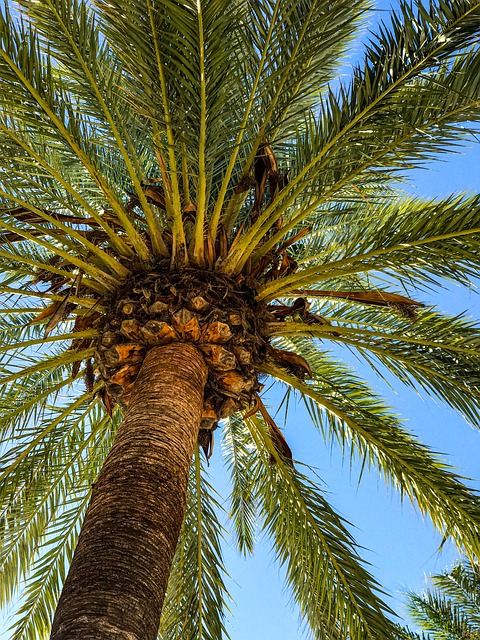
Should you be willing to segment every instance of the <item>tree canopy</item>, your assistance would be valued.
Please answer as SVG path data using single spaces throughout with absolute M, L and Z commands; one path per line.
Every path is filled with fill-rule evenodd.
M 362 58 L 348 78 L 339 78 L 340 65 L 369 13 L 370 2 L 363 0 L 22 0 L 5 4 L 0 14 L 0 389 L 1 603 L 23 596 L 13 639 L 46 638 L 94 481 L 110 448 L 141 364 L 131 356 L 167 339 L 195 342 L 209 366 L 200 441 L 192 462 L 185 520 L 178 544 L 161 621 L 160 638 L 224 638 L 228 593 L 220 540 L 225 534 L 224 504 L 203 472 L 202 447 L 211 456 L 213 430 L 220 425 L 232 490 L 226 512 L 240 553 L 251 554 L 259 531 L 266 531 L 292 594 L 315 639 L 370 639 L 395 637 L 396 630 L 378 584 L 366 568 L 346 522 L 330 507 L 324 487 L 295 465 L 290 448 L 268 410 L 268 387 L 274 381 L 307 406 L 312 425 L 328 443 L 337 442 L 344 454 L 373 469 L 472 558 L 480 554 L 480 501 L 449 464 L 405 428 L 401 419 L 348 362 L 348 352 L 372 366 L 376 372 L 439 399 L 478 427 L 480 408 L 479 323 L 465 315 L 447 316 L 429 305 L 429 292 L 449 281 L 470 289 L 479 267 L 480 194 L 458 194 L 432 200 L 407 196 L 398 185 L 404 174 L 473 139 L 480 116 L 480 2 L 473 0 L 404 1 L 367 40 Z

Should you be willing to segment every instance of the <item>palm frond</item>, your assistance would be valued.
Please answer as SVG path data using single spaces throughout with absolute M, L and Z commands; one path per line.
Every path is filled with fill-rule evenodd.
M 26 367 L 22 367 L 15 363 L 10 368 L 2 367 L 1 373 L 6 375 L 0 376 L 0 385 L 6 384 L 21 378 L 40 372 L 48 371 L 56 367 L 63 367 L 69 364 L 87 359 L 94 355 L 94 347 L 80 351 L 66 351 L 60 354 L 45 358 L 39 361 L 35 358 L 30 357 L 30 361 L 36 363 Z
M 27 572 L 29 579 L 27 585 L 21 588 L 23 604 L 16 610 L 16 617 L 12 637 L 18 639 L 34 639 L 48 633 L 57 599 L 66 574 L 67 563 L 71 560 L 86 506 L 90 496 L 90 488 L 111 445 L 113 426 L 109 417 L 98 411 L 98 406 L 89 408 L 77 414 L 73 412 L 62 425 L 61 433 L 50 444 L 49 456 L 43 464 L 38 465 L 38 460 L 25 462 L 24 479 L 17 489 L 10 510 L 4 514 L 7 525 L 5 539 L 2 546 L 2 554 L 7 558 L 3 564 L 3 582 L 6 587 L 19 589 L 18 578 Z M 21 558 L 28 556 L 28 567 L 22 567 Z M 52 503 L 56 507 L 52 513 Z
M 353 539 L 341 518 L 334 512 L 317 483 L 284 463 L 272 443 L 261 420 L 251 417 L 245 421 L 251 435 L 252 453 L 256 463 L 255 476 L 258 502 L 264 521 L 264 527 L 272 540 L 278 561 L 286 569 L 286 579 L 314 638 L 329 640 L 346 637 L 378 638 L 394 638 L 394 626 L 386 615 L 393 613 L 378 597 L 379 587 L 360 562 Z M 276 460 L 273 466 L 270 461 L 272 454 Z
M 480 199 L 475 196 L 454 196 L 441 200 L 426 201 L 415 198 L 408 198 L 387 203 L 373 204 L 363 211 L 364 216 L 356 217 L 353 229 L 351 216 L 347 213 L 343 216 L 336 214 L 337 220 L 332 221 L 327 214 L 319 217 L 321 226 L 312 238 L 304 238 L 300 256 L 301 268 L 297 273 L 266 284 L 260 289 L 259 298 L 269 300 L 287 294 L 289 290 L 318 285 L 334 279 L 339 282 L 356 274 L 367 274 L 370 279 L 370 289 L 374 288 L 377 282 L 382 289 L 382 277 L 406 287 L 438 286 L 439 277 L 450 279 L 468 285 L 478 272 L 478 250 L 480 239 Z M 322 246 L 322 254 L 316 253 Z
M 470 565 L 463 561 L 456 563 L 452 569 L 429 577 L 435 588 L 425 590 L 420 594 L 413 592 L 407 592 L 407 608 L 410 616 L 420 628 L 429 632 L 428 637 L 432 640 L 464 640 L 468 639 L 474 640 L 479 637 L 480 605 L 480 596 L 478 572 L 478 562 Z
M 210 2 L 189 2 L 179 5 L 172 2 L 117 0 L 113 2 L 97 1 L 97 9 L 106 38 L 111 42 L 127 73 L 125 79 L 128 98 L 135 108 L 152 122 L 153 140 L 160 162 L 170 213 L 172 217 L 175 242 L 181 248 L 189 232 L 183 218 L 181 209 L 190 202 L 182 202 L 180 187 L 180 166 L 185 194 L 195 194 L 196 210 L 193 257 L 201 264 L 203 251 L 203 229 L 211 179 L 216 180 L 229 150 L 235 149 L 232 132 L 238 130 L 243 98 L 242 71 L 244 67 L 242 45 L 239 39 L 240 19 L 244 20 L 246 3 L 232 3 L 221 0 Z M 232 106 L 226 114 L 224 107 L 226 101 Z M 169 33 L 170 42 L 165 41 L 163 33 Z
M 65 294 L 57 294 L 44 291 L 33 290 L 30 283 L 26 284 L 23 280 L 25 275 L 20 267 L 16 269 L 10 264 L 11 272 L 9 282 L 22 286 L 16 287 L 8 286 L 5 274 L 0 283 L 0 293 L 4 294 L 15 300 L 18 305 L 18 297 L 25 299 L 38 299 L 52 302 L 57 301 L 61 301 L 65 298 Z M 97 311 L 101 312 L 105 309 L 93 298 L 82 298 L 72 295 L 68 299 L 83 310 L 90 310 L 94 307 Z M 20 313 L 21 309 L 15 305 L 15 311 L 12 315 Z M 44 309 L 43 305 L 41 308 L 31 307 L 32 312 L 38 310 Z M 32 271 L 28 270 L 27 274 L 32 275 Z M 0 312 L 5 313 L 4 309 Z M 32 316 L 31 320 L 35 319 Z
M 113 53 L 104 43 L 100 43 L 99 32 L 92 12 L 86 4 L 77 0 L 45 0 L 38 3 L 25 2 L 24 6 L 28 14 L 34 21 L 36 30 L 46 39 L 46 46 L 49 51 L 54 51 L 56 60 L 73 76 L 80 86 L 81 96 L 90 95 L 89 104 L 96 106 L 95 115 L 100 115 L 104 121 L 109 134 L 114 140 L 127 171 L 147 222 L 151 240 L 156 251 L 165 251 L 159 232 L 158 226 L 147 200 L 135 167 L 139 164 L 130 158 L 131 148 L 124 143 L 125 133 L 120 120 L 116 116 L 120 115 L 120 109 L 125 104 L 118 105 L 118 96 L 109 91 L 112 81 L 120 81 L 120 75 L 111 63 Z M 138 242 L 139 238 L 133 226 L 126 229 L 129 233 L 135 232 L 133 240 Z M 107 68 L 110 72 L 105 78 L 104 73 Z M 105 63 L 110 59 L 109 66 Z
M 86 126 L 80 108 L 70 101 L 61 83 L 55 80 L 53 68 L 55 62 L 48 53 L 42 52 L 39 38 L 34 30 L 13 20 L 8 11 L 0 13 L 0 81 L 10 102 L 2 101 L 7 116 L 22 117 L 23 127 L 26 123 L 43 138 L 63 147 L 76 158 L 97 186 L 129 235 L 140 256 L 146 256 L 144 243 L 125 212 L 118 190 L 109 184 L 92 160 L 95 155 L 91 141 L 95 126 L 93 122 Z
M 4 153 L 0 163 L 3 170 L 1 175 L 5 204 L 11 207 L 19 199 L 23 202 L 34 202 L 38 209 L 50 207 L 57 202 L 78 217 L 90 216 L 106 234 L 111 246 L 124 255 L 129 255 L 129 246 L 117 235 L 115 230 L 97 210 L 96 199 L 99 207 L 104 205 L 103 194 L 98 193 L 95 183 L 90 179 L 81 165 L 58 141 L 54 144 L 49 133 L 36 131 L 35 126 L 24 126 L 23 117 L 10 113 L 7 118 L 0 115 L 0 138 Z M 124 178 L 120 179 L 117 172 L 116 178 L 123 186 Z M 90 131 L 90 141 L 93 137 L 93 131 Z M 102 169 L 108 174 L 106 165 Z M 5 104 L 4 111 L 8 112 Z
M 463 316 L 451 317 L 428 310 L 415 312 L 415 318 L 395 318 L 393 309 L 370 314 L 373 323 L 381 323 L 384 315 L 383 326 L 371 329 L 363 324 L 355 326 L 355 312 L 350 311 L 343 319 L 341 307 L 323 305 L 320 312 L 327 323 L 333 315 L 336 324 L 302 324 L 294 322 L 272 323 L 271 335 L 290 337 L 294 340 L 297 335 L 336 342 L 347 346 L 376 370 L 378 364 L 387 369 L 399 380 L 416 389 L 420 388 L 458 411 L 473 424 L 477 424 L 480 413 L 480 362 L 479 358 L 480 328 L 474 321 Z M 309 353 L 313 358 L 317 347 L 310 343 Z M 388 329 L 388 319 L 391 323 Z
M 409 600 L 409 613 L 414 621 L 427 631 L 435 632 L 433 637 L 441 637 L 452 638 L 452 640 L 462 640 L 465 638 L 475 638 L 476 632 L 476 627 L 470 625 L 468 618 L 462 614 L 460 610 L 452 604 L 448 598 L 439 596 L 438 594 L 427 591 L 421 597 L 414 593 L 408 594 Z
M 23 603 L 16 613 L 14 622 L 10 628 L 12 632 L 12 640 L 46 640 L 49 636 L 52 621 L 55 608 L 65 577 L 65 563 L 71 562 L 80 527 L 90 495 L 83 495 L 83 500 L 71 498 L 69 508 L 57 517 L 56 527 L 47 531 L 45 527 L 45 534 L 50 536 L 54 547 L 45 549 L 40 559 L 35 562 L 31 561 L 32 567 L 27 588 L 21 594 Z M 26 552 L 23 547 L 21 553 Z
M 88 397 L 81 396 L 72 402 L 58 402 L 58 406 L 47 405 L 40 411 L 36 421 L 24 423 L 8 438 L 4 438 L 6 448 L 1 460 L 2 476 L 2 520 L 3 526 L 1 546 L 2 564 L 2 602 L 8 601 L 15 593 L 21 580 L 27 575 L 31 568 L 30 564 L 43 541 L 48 546 L 49 527 L 56 527 L 56 518 L 62 514 L 71 494 L 72 500 L 78 491 L 83 492 L 91 486 L 82 476 L 81 468 L 94 468 L 97 473 L 101 459 L 102 446 L 98 448 L 98 457 L 89 457 L 94 450 L 93 443 L 97 436 L 97 428 L 105 435 L 104 429 L 106 422 L 98 408 L 98 403 L 91 405 Z
M 470 624 L 480 628 L 480 580 L 478 563 L 470 565 L 465 562 L 459 562 L 450 570 L 430 577 L 435 588 L 443 593 L 452 603 L 460 608 L 463 613 L 468 619 Z
M 266 140 L 270 143 L 287 138 L 298 130 L 298 115 L 306 111 L 322 90 L 356 28 L 358 18 L 368 5 L 365 1 L 349 2 L 338 1 L 333 12 L 330 4 L 322 0 L 295 2 L 283 0 L 273 3 L 251 3 L 249 12 L 245 19 L 243 43 L 248 55 L 248 72 L 247 81 L 252 88 L 245 110 L 244 120 L 238 133 L 237 146 L 243 141 L 249 117 L 255 117 L 258 130 L 252 135 L 247 156 L 241 167 L 240 175 L 245 176 L 249 173 L 261 144 Z M 222 192 L 216 203 L 216 213 L 223 204 L 223 196 L 238 152 L 233 152 L 224 180 Z M 228 203 L 227 212 L 232 209 L 234 203 Z M 232 200 L 238 199 L 238 194 L 233 193 Z M 214 213 L 213 230 L 217 221 Z
M 279 238 L 305 218 L 320 204 L 329 200 L 344 186 L 355 181 L 356 176 L 368 177 L 369 170 L 378 167 L 396 168 L 398 161 L 405 167 L 420 158 L 425 158 L 443 148 L 447 141 L 464 139 L 466 132 L 459 124 L 478 117 L 479 101 L 478 67 L 480 60 L 476 49 L 464 56 L 457 55 L 473 41 L 480 28 L 480 10 L 476 0 L 467 0 L 459 3 L 443 2 L 438 5 L 431 3 L 428 13 L 419 5 L 415 11 L 408 2 L 400 2 L 401 19 L 394 19 L 390 29 L 385 26 L 367 51 L 363 67 L 357 69 L 349 88 L 341 88 L 339 98 L 331 91 L 323 104 L 318 122 L 313 115 L 304 122 L 310 139 L 294 146 L 303 151 L 302 161 L 286 188 L 277 195 L 229 255 L 222 268 L 227 273 L 238 272 L 277 220 L 283 216 L 307 188 L 311 194 L 316 177 L 322 176 L 316 197 L 301 200 L 299 214 L 289 214 L 289 221 L 261 251 L 267 251 Z M 440 65 L 439 79 L 427 75 L 423 82 L 422 73 Z M 365 132 L 376 133 L 367 137 L 372 145 L 365 146 Z
M 233 414 L 223 430 L 223 449 L 225 462 L 230 473 L 231 491 L 230 498 L 231 506 L 229 515 L 232 521 L 237 546 L 240 552 L 245 555 L 253 553 L 258 525 L 257 506 L 255 496 L 256 490 L 254 477 L 254 460 L 251 449 L 252 442 L 244 428 L 243 421 L 239 414 Z
M 221 540 L 223 536 L 223 528 L 218 519 L 218 512 L 222 510 L 215 491 L 206 478 L 197 447 L 191 469 L 187 501 L 187 510 L 174 559 L 161 620 L 159 636 L 162 640 L 179 640 L 185 638 L 198 638 L 198 640 L 220 640 L 228 637 L 224 624 L 224 619 L 228 606 L 229 597 L 225 584 L 226 572 L 224 568 L 221 549 Z
M 0 228 L 13 233 L 17 234 L 27 241 L 34 243 L 65 259 L 83 272 L 91 276 L 97 282 L 96 289 L 100 285 L 111 285 L 118 282 L 118 281 L 106 272 L 93 265 L 84 259 L 81 259 L 71 252 L 61 249 L 58 245 L 62 242 L 63 238 L 58 242 L 55 232 L 51 231 L 49 235 L 51 235 L 53 242 L 47 241 L 27 230 L 17 225 L 10 224 L 3 220 L 0 220 Z M 72 246 L 71 242 L 67 241 L 68 246 Z
M 336 441 L 344 452 L 361 461 L 362 468 L 375 466 L 386 481 L 396 488 L 402 497 L 408 497 L 424 515 L 428 515 L 437 529 L 444 535 L 453 539 L 472 556 L 478 553 L 478 545 L 480 525 L 480 513 L 477 494 L 462 483 L 462 479 L 438 455 L 419 442 L 417 438 L 406 431 L 399 420 L 381 399 L 377 397 L 365 382 L 352 373 L 345 365 L 314 349 L 307 343 L 297 340 L 290 343 L 291 348 L 306 357 L 313 372 L 313 381 L 302 382 L 285 371 L 270 364 L 263 366 L 261 370 L 289 385 L 300 393 L 314 422 L 326 440 Z

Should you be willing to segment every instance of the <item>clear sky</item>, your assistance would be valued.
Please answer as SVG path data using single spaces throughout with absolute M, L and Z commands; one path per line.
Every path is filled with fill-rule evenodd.
M 453 562 L 458 552 L 450 545 L 446 545 L 441 554 L 436 553 L 441 539 L 408 502 L 401 504 L 396 493 L 385 488 L 382 480 L 374 473 L 364 475 L 361 484 L 357 486 L 358 468 L 350 469 L 348 461 L 343 465 L 338 451 L 325 446 L 303 410 L 292 406 L 287 424 L 279 420 L 296 459 L 313 465 L 325 483 L 333 505 L 355 527 L 353 531 L 357 542 L 365 548 L 363 556 L 371 565 L 370 569 L 391 595 L 390 605 L 401 615 L 404 588 L 421 590 L 425 575 L 442 570 Z M 233 617 L 228 627 L 232 640 L 298 640 L 305 637 L 297 612 L 290 602 L 289 595 L 284 589 L 281 573 L 275 563 L 269 544 L 260 539 L 254 557 L 244 560 L 228 543 L 225 547 L 225 559 L 231 578 L 227 583 L 233 599 L 232 607 Z M 384 393 L 394 407 L 408 419 L 407 426 L 436 451 L 448 453 L 448 460 L 465 475 L 477 480 L 472 484 L 480 489 L 480 432 L 465 424 L 460 416 L 433 401 L 422 399 L 412 390 L 396 384 L 396 394 L 356 361 L 349 361 L 361 373 L 367 375 L 370 383 Z M 418 171 L 411 176 L 414 192 L 425 197 L 443 196 L 453 192 L 479 190 L 480 162 L 480 144 L 472 144 L 459 155 L 450 156 L 447 161 L 434 163 L 427 171 Z M 424 302 L 434 302 L 442 312 L 455 313 L 469 309 L 474 317 L 480 318 L 480 299 L 478 294 L 452 286 L 433 297 L 421 297 Z M 227 495 L 226 480 L 222 469 L 221 450 L 218 440 L 210 466 L 211 481 L 223 495 Z M 5 637 L 6 624 L 0 621 L 0 636 Z M 387 8 L 389 4 L 379 4 L 379 8 Z M 271 394 L 272 406 L 275 398 Z

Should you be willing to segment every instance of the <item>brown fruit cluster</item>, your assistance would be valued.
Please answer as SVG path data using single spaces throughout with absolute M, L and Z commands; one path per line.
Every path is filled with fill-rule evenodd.
M 98 375 L 105 382 L 102 397 L 107 407 L 112 407 L 115 401 L 127 407 L 135 380 L 148 349 L 176 341 L 193 342 L 201 350 L 209 367 L 209 374 L 205 392 L 201 429 L 215 429 L 217 421 L 249 406 L 260 385 L 257 378 L 256 365 L 264 359 L 268 344 L 263 331 L 268 315 L 267 307 L 254 302 L 254 290 L 211 272 L 194 269 L 184 269 L 180 272 L 159 272 L 141 273 L 129 279 L 108 303 L 108 310 L 101 322 L 99 339 L 96 347 L 95 360 Z

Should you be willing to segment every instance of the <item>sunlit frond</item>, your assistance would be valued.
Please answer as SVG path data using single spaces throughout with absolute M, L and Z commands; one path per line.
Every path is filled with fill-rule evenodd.
M 262 370 L 291 386 L 299 392 L 309 411 L 311 417 L 327 441 L 336 441 L 344 453 L 360 461 L 362 469 L 374 467 L 397 489 L 402 497 L 407 497 L 426 515 L 430 517 L 435 527 L 443 534 L 451 537 L 474 558 L 479 551 L 480 514 L 477 494 L 468 488 L 439 455 L 420 443 L 416 437 L 408 432 L 390 408 L 373 392 L 371 388 L 347 367 L 328 355 L 313 348 L 311 342 L 297 340 L 290 342 L 293 349 L 307 358 L 313 373 L 312 381 L 302 382 L 287 372 L 272 365 L 263 365 Z
M 12 639 L 37 639 L 44 636 L 48 637 L 54 610 L 66 573 L 66 569 L 73 553 L 86 506 L 90 496 L 90 487 L 94 481 L 101 463 L 111 445 L 111 428 L 108 417 L 100 420 L 81 442 L 77 440 L 71 460 L 66 464 L 61 459 L 57 462 L 62 468 L 61 472 L 56 474 L 55 481 L 51 486 L 32 487 L 42 498 L 31 511 L 25 512 L 23 522 L 20 522 L 16 533 L 18 550 L 23 554 L 27 545 L 33 544 L 33 553 L 28 584 L 21 592 L 23 604 L 16 611 Z M 53 518 L 44 516 L 50 516 L 52 502 L 58 505 L 57 515 Z M 73 450 L 75 437 L 68 441 Z M 92 459 L 91 452 L 96 451 L 96 457 Z
M 17 592 L 23 579 L 38 572 L 37 581 L 34 577 L 25 588 L 33 599 L 20 610 L 25 616 L 24 624 L 31 627 L 28 637 L 33 639 L 36 627 L 30 620 L 37 606 L 42 608 L 49 602 L 50 612 L 65 574 L 65 546 L 72 551 L 70 536 L 77 533 L 80 515 L 74 506 L 84 502 L 85 497 L 111 444 L 112 430 L 110 419 L 103 416 L 97 405 L 90 405 L 86 396 L 69 403 L 56 392 L 56 406 L 46 404 L 43 408 L 37 408 L 38 416 L 33 416 L 8 438 L 3 438 L 6 447 L 1 460 L 2 494 L 2 534 L 1 545 L 2 567 L 2 603 L 8 602 Z M 52 576 L 56 586 L 52 593 L 41 577 L 44 571 Z M 60 548 L 48 551 L 54 535 Z
M 476 640 L 479 636 L 480 606 L 480 595 L 478 573 L 478 564 L 469 565 L 465 562 L 459 562 L 449 571 L 431 576 L 432 587 L 419 594 L 408 591 L 408 612 L 413 621 L 422 629 L 428 632 L 426 637 L 431 640 L 442 640 L 446 638 L 453 640 Z
M 236 414 L 231 417 L 223 430 L 224 434 L 224 458 L 231 475 L 230 515 L 239 551 L 245 555 L 253 553 L 258 525 L 257 506 L 255 496 L 256 491 L 254 470 L 255 460 L 252 454 L 252 443 L 248 433 L 245 429 L 240 415 Z
M 446 278 L 468 285 L 478 272 L 478 251 L 480 240 L 480 199 L 476 196 L 457 196 L 435 201 L 426 201 L 410 198 L 362 207 L 354 225 L 349 211 L 342 215 L 334 214 L 337 219 L 332 220 L 328 213 L 319 213 L 318 228 L 311 238 L 304 239 L 299 258 L 303 267 L 300 272 L 264 285 L 259 295 L 264 299 L 272 299 L 300 288 L 334 288 L 324 286 L 325 282 L 335 280 L 339 283 L 357 274 L 369 276 L 370 289 L 377 283 L 382 287 L 382 277 L 408 289 L 437 286 L 439 279 Z
M 476 322 L 466 317 L 450 317 L 428 310 L 416 312 L 416 318 L 395 318 L 394 309 L 369 314 L 355 313 L 355 309 L 342 309 L 334 305 L 325 305 L 321 311 L 321 318 L 335 318 L 335 324 L 301 324 L 293 322 L 271 323 L 271 335 L 288 337 L 303 336 L 330 341 L 347 346 L 376 369 L 381 365 L 392 372 L 398 380 L 417 389 L 421 388 L 457 410 L 475 425 L 478 424 L 480 405 L 480 362 L 479 358 L 480 330 Z M 310 342 L 309 355 L 314 358 L 318 347 Z M 371 329 L 366 321 L 369 316 L 372 325 Z M 360 324 L 354 322 L 358 317 Z
M 345 524 L 328 503 L 318 482 L 284 464 L 271 442 L 260 420 L 252 417 L 246 421 L 251 440 L 251 455 L 255 462 L 256 493 L 265 528 L 272 541 L 278 562 L 285 568 L 287 582 L 313 637 L 324 640 L 348 637 L 376 638 L 380 635 L 389 638 L 394 626 L 386 616 L 392 611 L 378 598 L 379 586 L 360 563 L 354 541 Z M 275 464 L 271 464 L 271 455 L 275 457 Z
M 457 52 L 472 43 L 480 27 L 479 8 L 475 0 L 459 3 L 430 4 L 430 13 L 421 8 L 413 9 L 408 2 L 400 2 L 400 18 L 392 18 L 392 27 L 384 27 L 368 49 L 364 64 L 358 68 L 349 86 L 340 88 L 338 97 L 332 90 L 321 106 L 318 119 L 309 115 L 305 121 L 308 139 L 293 147 L 303 155 L 287 186 L 281 190 L 238 243 L 222 267 L 226 273 L 239 271 L 264 237 L 268 234 L 274 221 L 286 216 L 288 222 L 261 247 L 260 252 L 266 252 L 288 231 L 305 219 L 320 204 L 334 200 L 342 188 L 358 181 L 357 189 L 373 169 L 411 168 L 411 164 L 444 150 L 446 143 L 464 140 L 468 133 L 460 123 L 477 119 L 479 106 L 478 57 L 476 50 L 459 57 Z M 440 71 L 432 77 L 424 73 L 430 69 L 438 69 L 440 64 Z M 300 197 L 298 212 L 290 209 Z M 311 196 L 314 186 L 317 196 Z M 307 199 L 301 197 L 307 189 Z M 321 184 L 314 184 L 318 177 Z

